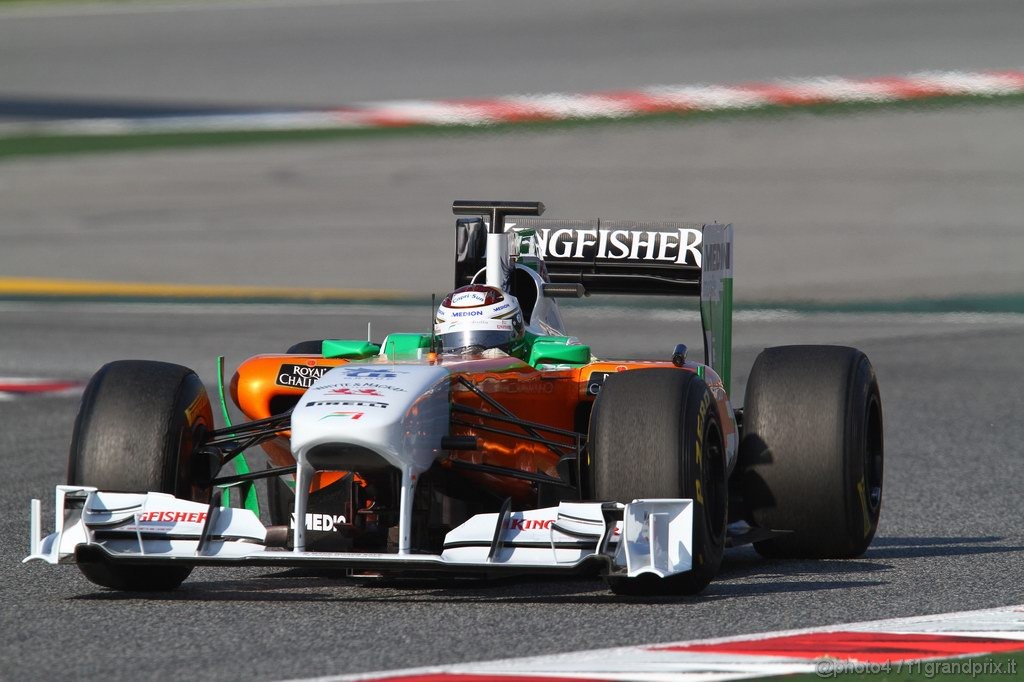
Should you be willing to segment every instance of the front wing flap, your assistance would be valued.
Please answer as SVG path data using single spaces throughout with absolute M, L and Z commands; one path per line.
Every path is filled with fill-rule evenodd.
M 266 529 L 250 510 L 201 504 L 158 493 L 133 494 L 104 492 L 85 486 L 57 486 L 54 533 L 41 536 L 41 504 L 32 500 L 31 551 L 24 561 L 37 560 L 50 563 L 97 562 L 140 565 L 175 563 L 190 565 L 314 567 L 403 575 L 460 575 L 481 577 L 541 573 L 589 573 L 633 577 L 649 572 L 664 577 L 688 571 L 692 566 L 692 500 L 637 500 L 627 504 L 592 502 L 563 502 L 556 507 L 520 512 L 505 509 L 497 513 L 476 515 L 447 534 L 441 554 L 322 552 L 300 551 L 266 546 Z

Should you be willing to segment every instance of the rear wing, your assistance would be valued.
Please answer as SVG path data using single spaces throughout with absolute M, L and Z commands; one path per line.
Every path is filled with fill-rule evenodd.
M 691 223 L 667 221 L 618 221 L 599 219 L 559 219 L 539 218 L 545 207 L 538 202 L 456 201 L 452 208 L 457 215 L 473 215 L 456 221 L 455 287 L 480 280 L 480 275 L 488 266 L 488 244 L 507 244 L 498 236 L 508 231 L 533 231 L 550 283 L 581 286 L 585 294 L 671 295 L 700 297 L 705 346 L 705 360 L 722 378 L 728 391 L 731 365 L 733 231 L 731 225 Z

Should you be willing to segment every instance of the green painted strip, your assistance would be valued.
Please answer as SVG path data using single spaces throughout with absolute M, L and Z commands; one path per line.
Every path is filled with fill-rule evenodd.
M 426 304 L 426 296 L 402 291 L 359 289 L 281 288 L 247 286 L 140 283 L 0 277 L 0 301 L 63 302 L 210 304 L 275 304 L 336 305 L 363 304 L 405 306 Z M 870 299 L 847 301 L 771 300 L 733 302 L 733 311 L 783 310 L 801 313 L 1001 313 L 1024 314 L 1024 292 L 999 294 L 977 294 L 930 298 L 920 297 L 891 300 Z M 652 296 L 648 297 L 630 297 L 626 303 L 619 297 L 593 297 L 563 303 L 567 311 L 577 308 L 681 309 L 690 307 L 688 302 L 677 298 Z
M 219 396 L 224 422 L 226 427 L 230 427 L 233 426 L 226 403 L 223 378 L 224 360 L 224 356 L 218 356 L 217 361 L 218 387 Z
M 259 506 L 257 494 L 255 486 L 252 482 L 242 484 L 239 488 L 241 497 L 243 501 L 243 507 L 252 512 L 259 518 Z M 244 453 L 234 460 L 236 474 L 246 474 L 250 472 Z
M 741 302 L 734 304 L 734 312 L 783 311 L 804 314 L 901 314 L 905 313 L 938 314 L 974 313 L 979 314 L 1024 314 L 1024 294 L 1005 294 L 952 297 L 935 299 L 917 298 L 886 301 L 870 300 L 835 302 L 772 300 Z M 11 295 L 0 290 L 0 301 L 37 303 L 62 303 L 75 302 L 124 304 L 243 305 L 330 305 L 427 306 L 427 298 L 413 296 L 384 300 L 356 297 L 291 297 L 287 298 L 255 297 L 206 297 L 200 298 L 184 296 L 165 297 L 135 296 L 95 296 Z M 561 303 L 570 316 L 573 309 L 606 308 L 629 310 L 683 310 L 691 308 L 690 302 L 668 297 L 631 298 L 628 303 L 601 297 Z
M 999 295 L 970 295 L 940 298 L 913 298 L 897 300 L 869 300 L 842 302 L 826 302 L 804 301 L 772 302 L 768 301 L 743 303 L 735 307 L 739 310 L 754 310 L 779 309 L 802 313 L 838 313 L 859 314 L 882 313 L 928 313 L 933 314 L 954 313 L 999 313 L 1024 314 L 1024 294 L 1003 294 Z
M 28 135 L 0 138 L 0 160 L 26 156 L 104 153 L 160 149 L 352 140 L 424 135 L 476 135 L 526 130 L 539 132 L 596 125 L 609 126 L 692 123 L 751 118 L 780 118 L 800 114 L 829 115 L 845 115 L 868 112 L 933 110 L 965 106 L 1018 105 L 1024 102 L 1024 94 L 986 96 L 943 96 L 903 101 L 834 103 L 792 106 L 769 105 L 752 109 L 678 112 L 615 118 L 596 118 L 465 126 L 451 125 L 421 125 L 364 129 L 332 129 L 273 131 L 239 131 L 137 134 L 103 136 L 91 135 Z
M 731 375 L 733 316 L 733 277 L 722 278 L 722 304 L 721 337 L 719 341 L 721 352 L 721 367 L 720 374 L 727 394 L 731 394 Z
M 905 299 L 885 300 L 872 299 L 844 301 L 771 300 L 736 302 L 733 307 L 734 312 L 781 311 L 810 314 L 825 313 L 873 314 L 894 313 L 950 314 L 965 313 L 1024 314 L 1024 293 L 982 294 L 935 298 L 914 297 Z M 612 308 L 654 310 L 665 310 L 698 309 L 685 300 L 669 297 L 635 297 L 626 302 L 603 298 L 582 299 L 565 304 L 567 310 L 593 308 Z

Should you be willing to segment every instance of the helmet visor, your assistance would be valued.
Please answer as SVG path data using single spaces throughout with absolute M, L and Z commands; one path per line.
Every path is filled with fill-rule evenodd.
M 440 341 L 443 352 L 468 352 L 474 350 L 483 350 L 497 348 L 506 352 L 510 350 L 514 335 L 513 330 L 474 329 L 465 329 L 438 334 L 436 338 Z

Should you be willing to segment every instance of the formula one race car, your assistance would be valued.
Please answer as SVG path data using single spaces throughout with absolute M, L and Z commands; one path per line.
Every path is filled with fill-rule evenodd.
M 617 593 L 691 594 L 703 590 L 718 572 L 725 547 L 749 543 L 769 557 L 850 558 L 864 553 L 878 526 L 883 470 L 882 410 L 873 367 L 863 352 L 841 346 L 791 346 L 765 349 L 752 367 L 742 412 L 729 402 L 733 245 L 731 225 L 542 219 L 540 202 L 455 202 L 456 230 L 455 293 L 441 304 L 434 333 L 392 333 L 379 344 L 360 340 L 317 340 L 243 362 L 229 384 L 231 399 L 251 421 L 217 428 L 204 384 L 187 367 L 151 361 L 115 361 L 101 368 L 85 389 L 70 451 L 67 485 L 57 486 L 55 533 L 41 538 L 39 500 L 32 504 L 32 558 L 55 564 L 73 561 L 94 584 L 122 590 L 164 590 L 176 588 L 197 565 L 339 568 L 358 576 L 497 576 L 536 573 L 601 575 Z M 564 329 L 556 299 L 601 293 L 699 296 L 704 339 L 703 363 L 692 360 L 682 343 L 663 361 L 601 361 Z M 516 340 L 515 345 L 466 345 L 452 341 L 463 328 Z M 241 466 L 245 453 L 259 445 L 267 456 L 267 468 Z M 252 482 L 265 478 L 268 492 L 262 522 Z M 490 310 L 494 319 L 461 326 Z M 223 493 L 238 488 L 236 507 Z M 220 402 L 228 419 L 222 378 Z

